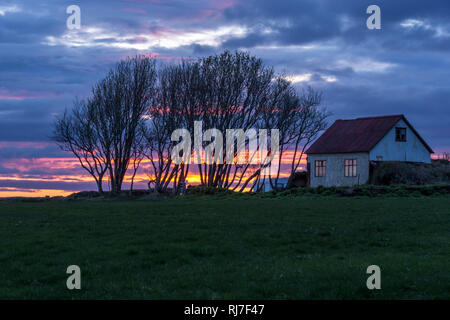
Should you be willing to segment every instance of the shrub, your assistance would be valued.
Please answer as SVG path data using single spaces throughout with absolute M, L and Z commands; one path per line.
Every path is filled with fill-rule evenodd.
M 383 162 L 379 163 L 374 166 L 374 171 L 371 178 L 371 183 L 377 185 L 391 185 L 395 184 L 416 185 L 421 185 L 443 183 L 450 183 L 450 165 L 448 161 L 444 162 L 440 161 L 432 161 L 432 164 L 418 163 L 396 162 Z
M 371 197 L 383 196 L 392 197 L 403 197 L 412 196 L 417 197 L 422 196 L 445 195 L 450 195 L 450 185 L 427 185 L 423 186 L 401 185 L 390 186 L 372 185 L 360 185 L 362 186 L 346 187 L 326 187 L 320 186 L 316 188 L 307 187 L 291 189 L 276 193 L 277 192 L 271 192 L 260 194 L 264 197 L 273 197 L 282 198 L 288 196 L 306 196 L 310 195 L 317 196 L 331 196 L 352 197 L 356 196 Z
M 222 188 L 218 188 L 202 186 L 188 186 L 186 190 L 187 195 L 188 194 L 197 195 L 204 195 L 225 194 L 234 194 L 236 193 L 232 191 L 227 189 Z

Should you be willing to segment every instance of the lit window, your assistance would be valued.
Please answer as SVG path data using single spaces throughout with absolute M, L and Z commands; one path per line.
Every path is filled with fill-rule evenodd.
M 406 142 L 406 128 L 398 128 L 397 126 L 396 131 L 396 141 L 401 142 Z
M 346 159 L 345 162 L 345 176 L 348 177 L 356 177 L 357 173 L 356 175 L 357 160 L 355 159 Z
M 326 160 L 316 160 L 315 163 L 315 176 L 318 177 L 324 177 L 326 174 Z

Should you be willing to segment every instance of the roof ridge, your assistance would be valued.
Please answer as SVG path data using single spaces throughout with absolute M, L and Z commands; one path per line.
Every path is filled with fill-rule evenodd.
M 404 115 L 403 114 L 397 114 L 393 115 L 390 115 L 378 116 L 362 117 L 354 119 L 355 120 L 373 119 L 386 118 L 400 117 L 404 117 Z

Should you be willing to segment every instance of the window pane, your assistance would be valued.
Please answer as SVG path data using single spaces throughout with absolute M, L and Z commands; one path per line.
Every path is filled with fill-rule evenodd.
M 357 159 L 344 159 L 344 176 L 349 177 L 357 176 L 356 175 L 356 171 Z
M 395 135 L 396 133 L 395 137 L 396 141 L 406 142 L 406 128 L 396 128 Z
M 326 168 L 326 161 L 324 160 L 316 160 L 315 163 L 315 176 L 317 177 L 321 177 L 325 176 L 326 171 L 325 166 Z

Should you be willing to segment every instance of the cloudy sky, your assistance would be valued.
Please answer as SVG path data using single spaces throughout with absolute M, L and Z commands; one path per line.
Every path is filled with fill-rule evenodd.
M 0 196 L 62 194 L 96 187 L 69 154 L 62 152 L 49 140 L 54 117 L 71 105 L 74 98 L 87 96 L 92 85 L 103 76 L 119 59 L 136 54 L 150 55 L 164 63 L 172 63 L 184 58 L 205 56 L 226 50 L 246 50 L 259 57 L 278 71 L 289 74 L 298 88 L 311 86 L 323 92 L 325 106 L 333 113 L 332 120 L 365 116 L 403 113 L 438 154 L 450 150 L 450 2 L 446 0 L 400 0 L 378 1 L 350 0 L 346 1 L 326 0 L 107 0 L 100 1 L 53 0 L 0 0 Z M 381 30 L 370 30 L 366 27 L 367 7 L 376 3 L 381 9 Z M 81 9 L 81 30 L 68 30 L 66 8 L 77 4 Z

